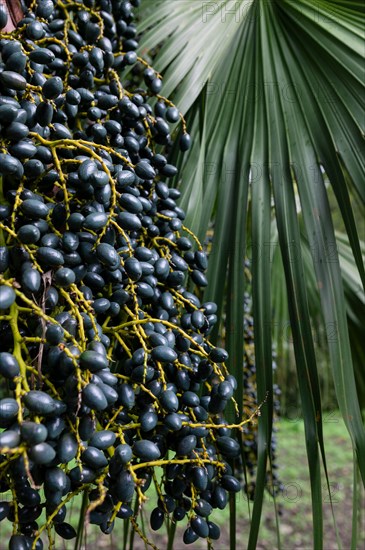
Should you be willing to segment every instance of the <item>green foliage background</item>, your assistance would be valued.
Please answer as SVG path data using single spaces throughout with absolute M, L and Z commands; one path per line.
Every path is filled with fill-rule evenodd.
M 174 182 L 183 191 L 182 205 L 188 212 L 188 224 L 202 239 L 213 223 L 214 233 L 205 298 L 217 301 L 222 315 L 226 315 L 226 341 L 230 354 L 230 369 L 239 379 L 239 391 L 243 391 L 243 262 L 249 251 L 252 263 L 252 284 L 258 400 L 268 397 L 259 424 L 259 461 L 256 496 L 252 516 L 249 547 L 254 548 L 257 542 L 264 487 L 264 475 L 269 454 L 272 426 L 272 343 L 278 350 L 281 384 L 298 387 L 303 415 L 312 494 L 313 546 L 323 548 L 322 475 L 327 476 L 321 415 L 323 408 L 321 393 L 325 395 L 325 407 L 334 400 L 332 388 L 353 443 L 356 461 L 364 482 L 365 478 L 365 434 L 361 411 L 365 402 L 363 366 L 365 357 L 363 344 L 364 294 L 364 238 L 365 166 L 363 153 L 364 121 L 364 6 L 362 2 L 289 0 L 235 2 L 228 0 L 212 2 L 181 0 L 174 2 L 145 0 L 141 9 L 142 52 L 158 51 L 153 65 L 164 75 L 164 95 L 173 98 L 186 116 L 195 143 L 187 159 L 182 161 L 177 151 L 171 154 L 180 167 L 179 179 Z M 234 510 L 232 506 L 231 544 L 234 549 Z M 283 330 L 289 323 L 291 331 L 289 340 Z M 356 548 L 356 530 L 354 525 L 353 542 Z M 297 381 L 293 382 L 293 364 Z

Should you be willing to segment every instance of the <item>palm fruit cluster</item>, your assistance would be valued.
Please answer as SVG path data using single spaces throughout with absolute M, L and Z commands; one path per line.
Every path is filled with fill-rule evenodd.
M 139 0 L 32 0 L 14 32 L 0 35 L 0 372 L 7 393 L 0 401 L 0 491 L 10 497 L 0 503 L 0 520 L 8 519 L 14 526 L 9 545 L 10 550 L 31 548 L 54 547 L 55 534 L 67 540 L 77 536 L 67 514 L 76 494 L 83 494 L 86 522 L 99 525 L 102 532 L 109 534 L 118 520 L 128 521 L 143 538 L 137 515 L 149 485 L 154 484 L 159 499 L 150 519 L 152 528 L 158 530 L 167 516 L 172 522 L 185 521 L 184 543 L 191 543 L 201 537 L 211 540 L 219 538 L 219 526 L 209 520 L 212 510 L 226 507 L 229 492 L 238 492 L 241 488 L 230 463 L 241 451 L 232 431 L 246 424 L 228 425 L 222 416 L 237 384 L 226 368 L 227 351 L 210 345 L 208 337 L 217 320 L 215 303 L 199 301 L 198 292 L 206 286 L 207 257 L 194 235 L 184 225 L 184 213 L 178 205 L 179 191 L 169 187 L 168 181 L 178 170 L 166 160 L 169 149 L 176 138 L 182 151 L 191 145 L 184 119 L 175 106 L 161 95 L 162 78 L 136 54 L 138 43 L 133 11 Z M 137 88 L 127 77 L 133 67 L 142 79 Z M 6 13 L 0 9 L 0 27 L 6 26 Z

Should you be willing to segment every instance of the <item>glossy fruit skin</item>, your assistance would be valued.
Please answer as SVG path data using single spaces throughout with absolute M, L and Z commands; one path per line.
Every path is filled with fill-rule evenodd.
M 190 135 L 186 133 L 180 137 L 180 143 L 179 141 L 180 149 L 183 153 L 184 152 L 190 149 L 192 141 Z
M 165 409 L 169 412 L 176 412 L 178 408 L 179 403 L 178 399 L 176 395 L 173 391 L 169 390 L 165 390 L 161 395 L 160 398 L 160 402 Z
M 45 475 L 45 486 L 47 490 L 52 492 L 61 491 L 61 492 L 65 490 L 67 486 L 67 479 L 66 475 L 62 469 L 58 467 L 48 468 Z
M 128 409 L 129 409 L 133 408 L 135 401 L 135 394 L 132 387 L 128 384 L 122 384 L 119 388 L 118 395 L 119 393 L 119 402 L 123 405 Z
M 127 444 L 120 444 L 115 450 L 114 458 L 119 462 L 122 464 L 127 464 L 132 459 L 133 453 L 132 448 Z
M 116 439 L 116 435 L 112 432 L 108 430 L 101 430 L 103 431 L 95 432 L 90 441 L 90 444 L 99 449 L 104 450 L 108 449 L 110 447 L 115 443 Z
M 152 512 L 150 517 L 150 521 L 151 529 L 155 531 L 159 530 L 162 526 L 164 519 L 164 512 L 157 507 Z
M 230 492 L 238 492 L 241 490 L 241 486 L 239 481 L 234 477 L 230 475 L 223 475 L 221 483 L 223 488 Z
M 157 446 L 153 442 L 146 440 L 139 440 L 134 444 L 133 451 L 134 455 L 143 460 L 147 462 L 156 460 L 160 457 L 161 453 Z
M 0 400 L 0 426 L 5 428 L 10 426 L 12 422 L 16 419 L 19 410 L 19 406 L 16 400 L 12 398 L 4 398 Z
M 222 510 L 226 507 L 228 499 L 227 493 L 225 489 L 222 487 L 218 485 L 213 492 L 212 501 L 213 506 Z
M 64 264 L 64 260 L 63 255 L 61 252 L 50 247 L 45 246 L 43 247 L 39 247 L 37 251 L 37 256 L 40 262 L 47 264 L 52 267 L 56 267 Z
M 213 361 L 218 362 L 226 361 L 228 359 L 228 355 L 226 351 L 224 349 L 220 348 L 214 348 L 210 353 L 210 357 Z
M 218 540 L 220 537 L 220 529 L 218 525 L 210 521 L 208 521 L 209 534 L 209 538 L 213 540 Z
M 183 456 L 189 455 L 194 448 L 196 447 L 197 443 L 197 439 L 195 435 L 187 435 L 180 440 L 178 444 L 177 450 L 177 454 Z
M 47 327 L 45 336 L 48 343 L 52 345 L 57 345 L 63 340 L 64 336 L 64 330 L 58 325 L 54 325 L 52 324 Z
M 55 410 L 55 403 L 53 399 L 49 395 L 42 391 L 35 390 L 31 390 L 25 395 L 23 399 L 24 403 L 28 409 L 37 414 L 43 415 L 52 414 Z
M 189 391 L 185 391 L 182 397 L 182 403 L 187 406 L 190 407 L 194 407 L 199 406 L 200 402 L 198 395 L 196 393 Z
M 115 489 L 119 500 L 123 502 L 130 502 L 134 494 L 135 484 L 131 475 L 129 472 L 123 472 L 116 478 L 116 485 Z
M 167 346 L 158 346 L 153 349 L 152 354 L 152 358 L 156 360 L 157 361 L 166 362 L 170 362 L 176 360 L 177 356 L 176 352 L 172 349 Z
M 57 270 L 55 274 L 55 281 L 57 285 L 63 288 L 66 288 L 75 283 L 76 279 L 76 276 L 73 270 L 69 268 L 65 267 Z
M 4 246 L 0 246 L 0 273 L 5 273 L 9 266 L 9 251 L 8 247 Z
M 225 456 L 231 457 L 233 458 L 239 455 L 240 451 L 240 447 L 237 441 L 236 441 L 232 438 L 227 436 L 224 436 L 217 438 L 217 441 L 218 447 Z
M 35 244 L 40 238 L 40 232 L 38 228 L 36 226 L 32 225 L 28 225 L 26 224 L 21 227 L 18 232 L 18 236 L 20 240 L 23 244 Z
M 182 426 L 182 420 L 180 415 L 176 413 L 170 413 L 165 417 L 164 421 L 164 425 L 168 427 L 170 431 L 176 431 L 176 432 L 180 430 Z
M 80 366 L 83 368 L 88 369 L 92 372 L 96 372 L 104 368 L 107 368 L 109 364 L 108 359 L 103 355 L 93 351 L 86 351 L 81 354 L 79 358 L 80 362 Z
M 45 82 L 42 88 L 42 92 L 45 98 L 49 99 L 53 99 L 60 95 L 63 89 L 63 84 L 61 78 L 57 77 L 52 77 Z
M 112 246 L 106 243 L 101 243 L 103 244 L 98 245 L 96 249 L 96 254 L 100 261 L 105 265 L 111 267 L 118 266 L 120 262 L 118 254 Z
M 9 542 L 9 550 L 28 550 L 28 545 L 24 535 L 12 535 Z
M 141 161 L 136 165 L 135 170 L 136 174 L 142 179 L 152 179 L 155 177 L 156 173 L 150 164 L 145 161 Z
M 53 61 L 55 57 L 54 53 L 50 50 L 47 48 L 39 48 L 37 49 L 32 51 L 29 55 L 30 60 L 36 63 L 43 64 L 47 64 Z
M 208 482 L 208 477 L 206 469 L 202 467 L 195 467 L 192 472 L 192 479 L 195 486 L 198 490 L 203 491 L 207 488 Z
M 193 530 L 199 537 L 206 538 L 209 536 L 209 528 L 207 523 L 203 518 L 196 516 L 191 521 L 191 526 Z
M 188 527 L 185 531 L 183 537 L 183 541 L 186 545 L 191 544 L 197 541 L 199 537 L 199 535 L 191 528 L 193 527 Z
M 87 216 L 86 217 L 83 222 L 83 227 L 86 229 L 90 229 L 94 231 L 95 231 L 99 230 L 103 228 L 107 221 L 107 216 L 105 213 L 101 213 L 95 212 L 97 213 L 92 213 Z
M 14 291 L 11 287 L 3 285 L 1 285 L 0 288 L 0 310 L 5 310 L 9 308 L 15 302 L 16 296 L 15 292 Z
M 90 383 L 84 388 L 83 393 L 83 399 L 86 405 L 92 409 L 100 411 L 106 409 L 108 405 L 107 399 L 102 391 L 99 387 L 92 383 Z
M 139 419 L 141 426 L 142 431 L 147 432 L 152 430 L 157 426 L 158 420 L 158 415 L 153 411 L 148 411 L 150 410 L 143 412 Z
M 55 524 L 55 527 L 56 533 L 66 540 L 70 540 L 76 537 L 76 532 L 74 528 L 69 524 L 65 522 L 60 524 Z
M 16 158 L 8 154 L 0 153 L 0 173 L 3 175 L 8 175 L 20 178 L 24 175 L 24 170 L 22 165 L 20 161 Z
M 47 217 L 49 211 L 46 205 L 42 202 L 38 200 L 31 199 L 27 199 L 22 202 L 21 207 L 22 211 L 30 218 L 39 219 L 39 218 L 43 219 Z
M 31 447 L 28 454 L 31 460 L 32 460 L 37 464 L 48 464 L 52 462 L 56 455 L 56 451 L 48 444 L 44 442 L 35 445 Z
M 82 455 L 82 460 L 93 469 L 100 469 L 106 467 L 108 464 L 108 459 L 104 456 L 103 452 L 95 447 L 89 446 Z
M 12 430 L 5 430 L 7 431 L 3 431 L 0 435 L 0 449 L 5 448 L 14 448 L 18 446 L 20 442 L 20 437 L 18 433 L 16 431 Z
M 4 501 L 0 502 L 0 521 L 1 521 L 5 518 L 6 518 L 10 510 L 10 505 L 8 502 Z
M 20 427 L 21 435 L 24 441 L 31 445 L 35 445 L 43 442 L 47 439 L 48 433 L 46 427 L 42 424 L 34 422 L 28 421 L 24 421 Z
M 6 10 L 5 6 L 1 5 L 0 8 L 0 29 L 2 29 L 6 26 L 8 19 L 7 11 Z
M 35 269 L 31 268 L 25 270 L 22 275 L 22 279 L 21 280 L 23 288 L 27 291 L 31 293 L 36 293 L 40 290 L 41 284 L 41 274 Z
M 185 518 L 186 512 L 183 507 L 176 507 L 173 513 L 173 516 L 176 521 L 181 521 Z
M 194 508 L 194 510 L 199 516 L 203 517 L 207 517 L 211 514 L 212 510 L 212 507 L 206 500 L 202 499 L 198 499 Z
M 7 352 L 0 352 L 0 374 L 6 378 L 11 379 L 20 375 L 20 369 L 19 364 L 15 356 Z
M 13 71 L 3 71 L 0 75 L 0 82 L 6 86 L 14 90 L 24 90 L 26 87 L 26 81 L 24 77 Z
M 61 463 L 65 463 L 66 464 L 75 458 L 77 451 L 78 447 L 77 442 L 75 436 L 69 433 L 64 433 L 61 437 L 58 442 L 57 449 L 57 455 Z

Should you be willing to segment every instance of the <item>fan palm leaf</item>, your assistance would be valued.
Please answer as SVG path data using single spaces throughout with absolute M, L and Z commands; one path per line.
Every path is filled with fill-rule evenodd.
M 285 283 L 285 296 L 293 337 L 293 345 L 304 418 L 312 497 L 314 548 L 322 548 L 321 459 L 326 469 L 321 417 L 321 402 L 314 340 L 311 329 L 311 296 L 318 296 L 318 307 L 329 336 L 327 342 L 338 403 L 352 440 L 361 476 L 365 482 L 365 435 L 357 393 L 362 383 L 355 380 L 354 363 L 363 360 L 359 301 L 363 300 L 365 273 L 357 223 L 351 200 L 355 195 L 363 206 L 365 199 L 364 172 L 364 49 L 363 20 L 365 7 L 362 2 L 292 0 L 252 1 L 144 0 L 146 12 L 140 30 L 144 32 L 141 53 L 159 47 L 154 65 L 164 76 L 164 95 L 173 98 L 185 115 L 194 140 L 192 149 L 183 161 L 174 153 L 180 172 L 175 184 L 180 186 L 190 226 L 203 239 L 209 225 L 214 220 L 214 232 L 205 298 L 215 300 L 221 308 L 227 295 L 227 342 L 230 355 L 230 368 L 236 375 L 242 392 L 243 262 L 249 249 L 252 257 L 253 301 L 258 401 L 268 398 L 259 421 L 257 482 L 249 546 L 254 549 L 257 541 L 263 497 L 264 477 L 269 456 L 272 418 L 272 332 L 277 323 L 272 303 L 277 284 L 272 266 L 271 226 L 273 205 Z M 336 236 L 329 206 L 326 177 L 334 193 L 346 231 L 345 237 Z

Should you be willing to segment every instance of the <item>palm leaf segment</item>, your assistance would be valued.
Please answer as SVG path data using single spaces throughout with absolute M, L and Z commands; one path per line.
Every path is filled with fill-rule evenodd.
M 350 198 L 354 196 L 365 203 L 363 140 L 364 132 L 364 53 L 363 19 L 365 7 L 362 2 L 290 0 L 252 1 L 144 0 L 145 7 L 152 10 L 140 30 L 145 31 L 141 51 L 162 45 L 154 64 L 164 76 L 164 94 L 173 98 L 188 119 L 195 142 L 189 156 L 180 167 L 182 198 L 192 229 L 203 239 L 212 218 L 215 224 L 207 296 L 222 305 L 225 291 L 230 298 L 227 305 L 228 343 L 232 370 L 241 381 L 242 349 L 243 257 L 250 249 L 252 260 L 258 400 L 272 391 L 271 330 L 276 321 L 272 313 L 271 240 L 271 207 L 274 203 L 277 232 L 285 276 L 287 298 L 306 432 L 306 439 L 311 478 L 315 547 L 321 547 L 321 489 L 318 480 L 321 454 L 325 464 L 320 414 L 321 408 L 314 342 L 311 334 L 306 275 L 308 246 L 311 253 L 312 280 L 316 281 L 325 327 L 331 327 L 328 346 L 338 402 L 352 439 L 362 477 L 365 482 L 365 437 L 356 388 L 343 281 L 347 274 L 340 267 L 338 251 L 345 249 L 357 271 L 357 298 L 362 304 L 365 275 L 358 233 Z M 260 422 L 258 478 L 264 475 L 271 432 L 271 402 L 270 397 Z M 346 229 L 348 246 L 336 239 L 328 201 L 327 180 L 334 191 Z M 250 544 L 255 544 L 261 507 L 260 495 L 256 497 L 253 515 L 253 532 Z M 345 286 L 347 294 L 353 278 Z

